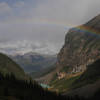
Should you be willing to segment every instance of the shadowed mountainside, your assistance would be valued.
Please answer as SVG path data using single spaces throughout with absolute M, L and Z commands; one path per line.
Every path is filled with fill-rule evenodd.
M 21 80 L 17 80 L 14 76 L 15 75 L 8 75 L 7 73 L 4 77 L 0 72 L 0 100 L 96 100 L 97 97 L 100 98 L 99 92 L 96 93 L 93 97 L 93 98 L 86 99 L 82 97 L 76 96 L 63 96 L 58 93 L 54 92 L 51 92 L 46 89 L 45 90 L 41 87 L 35 82 L 33 83 L 30 79 L 29 83 L 28 81 Z
M 17 64 L 11 59 L 9 57 L 4 54 L 0 53 L 0 72 L 4 74 L 13 74 L 18 78 L 23 79 L 27 79 L 28 77 L 24 72 L 24 70 Z

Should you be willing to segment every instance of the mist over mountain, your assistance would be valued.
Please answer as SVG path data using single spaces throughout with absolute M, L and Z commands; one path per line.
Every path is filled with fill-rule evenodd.
M 0 52 L 2 52 L 8 54 L 13 54 L 11 55 L 15 54 L 13 55 L 18 54 L 23 55 L 25 53 L 32 52 L 33 51 L 38 53 L 41 54 L 54 55 L 59 51 L 58 48 L 57 48 L 53 45 L 49 43 L 43 43 L 35 42 L 24 40 L 22 41 L 17 41 L 8 43 L 10 42 L 8 42 L 2 43 L 1 41 L 0 46 Z

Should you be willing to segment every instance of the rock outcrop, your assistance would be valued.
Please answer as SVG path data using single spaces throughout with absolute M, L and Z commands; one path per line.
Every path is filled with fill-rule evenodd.
M 97 16 L 93 19 L 91 20 L 87 23 L 78 27 L 70 29 L 65 38 L 65 43 L 63 47 L 58 55 L 57 68 L 57 72 L 59 72 L 63 69 L 67 69 L 66 72 L 67 73 L 74 73 L 81 72 L 86 70 L 86 66 L 92 63 L 98 59 L 100 58 L 100 15 Z

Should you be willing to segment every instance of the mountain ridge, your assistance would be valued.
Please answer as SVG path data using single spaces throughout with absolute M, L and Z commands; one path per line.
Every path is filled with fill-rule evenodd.
M 81 90 L 76 94 L 77 96 L 79 92 L 84 91 L 82 90 L 87 91 L 85 87 L 86 86 L 91 87 L 90 85 L 94 86 L 93 84 L 96 84 L 96 80 L 98 84 L 99 80 L 100 81 L 98 78 L 99 77 L 100 78 L 100 73 L 99 75 L 100 69 L 96 67 L 99 67 L 100 65 L 100 63 L 98 66 L 94 64 L 96 63 L 97 65 L 97 61 L 100 62 L 100 15 L 97 16 L 85 24 L 79 26 L 74 28 L 69 29 L 69 30 L 65 37 L 65 43 L 57 56 L 57 58 L 56 69 L 49 73 L 48 74 L 47 76 L 44 76 L 45 80 L 50 80 L 46 83 L 48 84 L 52 87 L 51 90 L 55 90 L 62 93 L 67 95 L 67 92 L 74 93 L 71 91 L 77 90 L 75 89 Z M 84 80 L 81 80 L 82 76 L 86 76 L 84 78 Z M 97 78 L 96 75 L 97 72 L 98 74 L 98 76 Z M 47 78 L 47 77 L 49 74 L 50 78 Z M 93 76 L 95 77 L 93 78 L 90 77 L 94 77 Z M 83 86 L 84 88 L 84 89 L 82 88 Z M 87 94 L 88 96 L 88 93 L 86 92 Z M 93 79 L 95 78 L 95 80 Z M 89 85 L 87 84 L 91 84 Z M 95 93 L 94 91 L 93 93 Z M 83 94 L 82 96 L 84 96 Z M 90 78 L 90 81 L 89 79 Z M 77 81 L 78 80 L 80 81 Z
M 2 53 L 0 53 L 0 72 L 6 75 L 7 74 L 14 74 L 16 78 L 21 79 L 28 79 L 29 77 L 25 74 L 23 69 L 10 58 L 6 55 Z
M 88 65 L 92 63 L 98 59 L 100 58 L 100 45 L 99 47 L 100 39 L 100 35 L 99 35 L 95 33 L 93 33 L 86 28 L 84 32 L 82 29 L 82 31 L 76 27 L 77 28 L 74 28 L 70 29 L 68 33 L 66 35 L 65 39 L 65 43 L 63 47 L 58 55 L 58 59 L 57 66 L 63 67 L 66 66 L 71 66 L 75 68 L 76 65 L 76 69 L 69 69 L 72 70 L 77 70 L 77 71 L 79 70 L 84 71 L 86 69 L 86 65 Z M 83 26 L 84 28 L 89 26 L 89 30 L 90 28 L 95 29 L 100 32 L 100 15 L 98 16 L 97 16 L 93 19 L 87 23 Z
M 16 54 L 18 55 L 10 55 L 8 56 L 12 59 L 23 68 L 25 72 L 29 74 L 34 78 L 36 78 L 42 75 L 43 74 L 47 73 L 48 71 L 54 68 L 54 64 L 56 63 L 56 55 L 49 55 L 36 53 L 32 52 L 28 52 L 28 53 L 23 54 L 25 55 Z

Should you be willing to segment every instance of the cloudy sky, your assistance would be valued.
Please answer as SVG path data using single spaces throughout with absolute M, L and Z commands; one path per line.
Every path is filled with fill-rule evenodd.
M 86 22 L 95 16 L 99 14 L 100 14 L 100 0 L 0 0 L 0 50 L 1 52 L 12 53 L 19 53 L 19 52 L 23 53 L 31 51 L 36 52 L 43 53 L 47 53 L 51 54 L 59 52 L 60 49 L 64 43 L 64 39 L 65 35 L 69 28 L 82 24 Z

